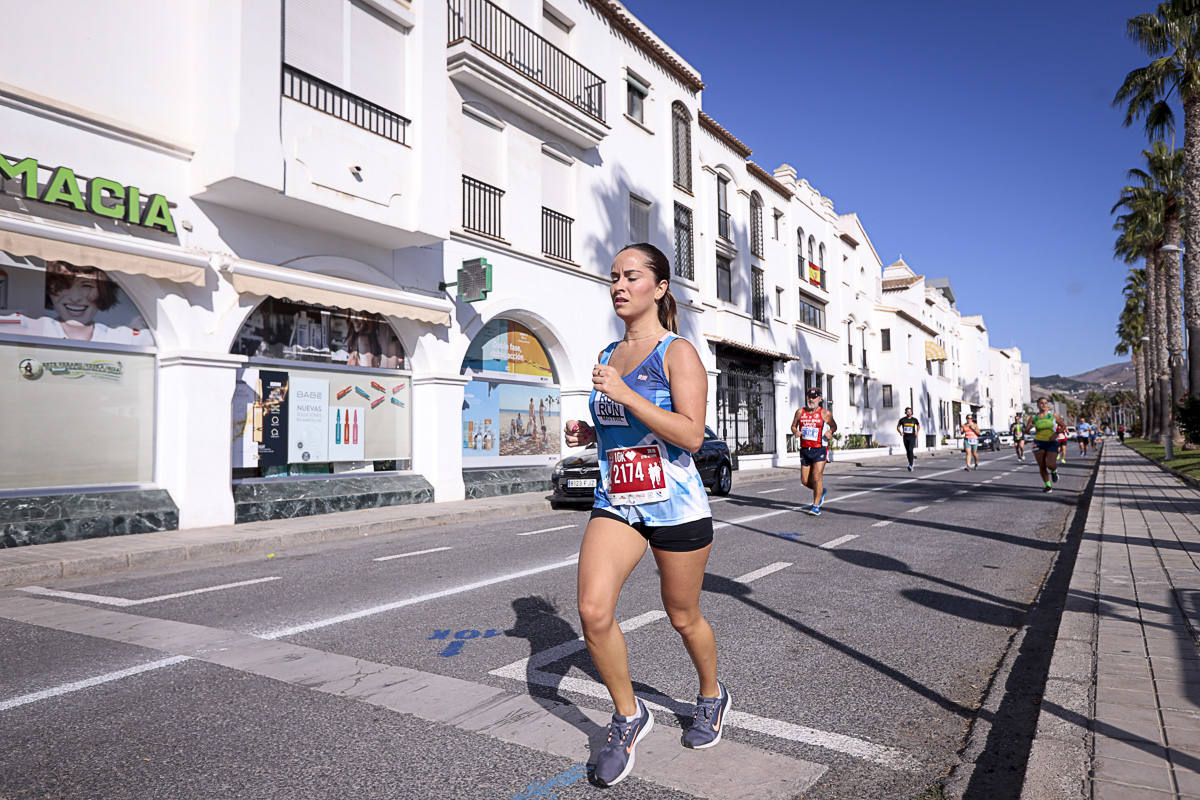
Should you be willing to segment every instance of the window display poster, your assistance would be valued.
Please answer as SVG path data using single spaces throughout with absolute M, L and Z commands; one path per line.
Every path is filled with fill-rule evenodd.
M 343 309 L 326 309 L 269 297 L 252 312 L 240 330 L 232 350 L 234 354 L 256 357 L 334 363 L 367 368 L 404 369 L 406 364 L 402 345 L 391 326 L 382 316 Z
M 149 483 L 153 481 L 156 377 L 156 355 L 130 352 L 111 352 L 0 341 L 0 408 L 4 409 L 3 444 L 0 448 L 0 490 Z
M 288 404 L 287 400 L 288 386 L 288 372 L 259 369 L 259 396 L 262 400 L 263 416 L 262 437 L 258 445 L 259 466 L 280 466 L 288 463 Z
M 234 390 L 232 404 L 232 429 L 231 433 L 232 463 L 233 468 L 252 468 L 258 466 L 258 451 L 257 442 L 261 439 L 262 421 L 261 408 L 258 404 L 257 390 L 259 378 L 257 367 L 240 370 Z
M 6 295 L 0 303 L 0 332 L 30 336 L 132 345 L 153 346 L 154 340 L 132 300 L 117 285 L 105 271 L 91 266 L 78 266 L 65 262 L 20 257 L 0 250 L 0 263 L 9 266 L 4 282 Z
M 329 408 L 329 384 L 328 380 L 291 376 L 287 395 L 288 411 L 287 419 L 289 463 L 329 462 L 328 448 L 327 419 Z
M 499 404 L 499 386 L 493 382 L 477 380 L 472 380 L 465 386 L 462 420 L 462 445 L 464 458 L 474 458 L 498 455 L 498 438 L 500 409 Z
M 356 461 L 364 460 L 367 416 L 365 409 L 347 405 L 336 405 L 328 408 L 326 418 L 329 425 L 327 435 L 328 459 L 333 462 Z
M 463 363 L 463 370 L 495 372 L 536 376 L 549 380 L 553 380 L 553 371 L 548 357 L 536 336 L 520 323 L 508 320 L 498 319 L 487 323 L 471 343 Z
M 560 451 L 560 398 L 558 389 L 533 385 L 513 384 L 499 384 L 500 456 L 558 455 Z

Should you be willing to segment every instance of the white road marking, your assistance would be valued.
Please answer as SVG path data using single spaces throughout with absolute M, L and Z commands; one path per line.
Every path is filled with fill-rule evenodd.
M 302 633 L 370 616 L 432 600 L 467 592 L 475 589 L 510 581 L 573 565 L 578 562 L 578 553 L 566 560 L 505 574 L 458 586 L 371 607 L 258 635 L 262 638 L 272 640 L 296 635 Z
M 439 547 L 387 556 L 371 559 L 374 561 L 379 562 L 438 552 L 453 549 L 448 546 Z
M 733 580 L 740 583 L 748 583 L 765 576 L 781 570 L 791 565 L 791 562 L 776 562 L 743 575 Z
M 942 503 L 946 502 L 948 498 L 944 497 L 943 497 L 933 501 L 936 503 Z
M 960 489 L 955 492 L 955 495 L 959 495 L 968 494 L 970 490 L 964 489 Z
M 126 669 L 112 672 L 28 694 L 16 696 L 0 702 L 0 712 L 31 703 L 99 685 L 134 675 L 191 660 L 187 657 L 178 656 L 146 663 Z
M 891 524 L 896 521 L 893 519 L 889 519 L 885 520 L 881 520 L 877 522 L 872 524 L 871 527 L 879 528 L 887 526 Z
M 188 596 L 278 580 L 280 575 L 230 583 L 141 599 L 131 599 L 58 590 L 36 586 L 18 587 L 18 590 L 30 594 L 90 602 L 119 607 L 135 606 Z
M 727 521 L 714 522 L 713 529 L 716 530 L 735 525 L 791 512 L 795 509 L 779 509 L 771 511 L 739 518 Z
M 572 524 L 570 525 L 565 525 L 536 530 L 517 534 L 519 536 L 526 536 L 549 532 L 557 531 L 577 527 Z
M 840 545 L 848 542 L 859 537 L 856 535 L 845 535 L 818 546 L 822 549 L 833 549 Z
M 714 503 L 728 501 L 729 497 L 719 497 L 717 498 L 710 498 L 709 501 L 710 505 Z
M 781 487 L 773 489 L 766 490 L 758 492 L 757 494 L 768 494 L 788 490 L 790 487 Z
M 929 505 L 921 505 L 908 509 L 905 513 L 913 514 L 914 513 L 918 513 L 929 508 Z

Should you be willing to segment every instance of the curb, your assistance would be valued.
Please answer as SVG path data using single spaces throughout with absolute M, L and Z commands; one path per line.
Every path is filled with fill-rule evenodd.
M 207 558 L 270 553 L 289 548 L 475 521 L 505 519 L 552 511 L 547 491 L 539 491 L 449 503 L 394 506 L 287 519 L 260 521 L 229 526 L 152 532 L 0 549 L 0 589 L 51 580 L 108 574 L 137 568 L 169 566 Z M 738 474 L 737 483 L 791 477 L 797 471 L 786 468 L 769 468 Z
M 1050 662 L 1040 699 L 1035 731 L 1022 780 L 1021 800 L 1085 800 L 1090 796 L 1089 779 L 1091 764 L 1091 733 L 1089 727 L 1063 719 L 1067 715 L 1086 720 L 1090 718 L 1095 693 L 1098 623 L 1096 595 L 1099 582 L 1100 537 L 1104 506 L 1094 489 L 1104 468 L 1102 451 L 1092 478 L 1092 488 L 1071 570 L 1070 581 L 1063 599 Z M 1046 713 L 1048 705 L 1056 708 L 1059 713 Z

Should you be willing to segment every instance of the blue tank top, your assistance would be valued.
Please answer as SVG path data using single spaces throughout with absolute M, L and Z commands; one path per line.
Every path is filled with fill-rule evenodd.
M 594 508 L 613 510 L 630 522 L 641 522 L 649 526 L 677 525 L 711 516 L 707 495 L 691 453 L 661 439 L 622 405 L 593 389 L 589 402 L 597 438 L 598 459 L 601 477 L 594 494 Z M 661 475 L 653 475 L 668 490 L 666 499 L 628 505 L 610 503 L 610 474 L 609 451 L 618 448 L 639 448 L 643 449 L 656 446 L 661 456 Z M 679 336 L 668 333 L 649 355 L 623 379 L 627 386 L 660 408 L 674 410 L 664 365 L 664 360 L 668 345 Z M 612 342 L 601 355 L 600 363 L 606 365 L 619 342 Z

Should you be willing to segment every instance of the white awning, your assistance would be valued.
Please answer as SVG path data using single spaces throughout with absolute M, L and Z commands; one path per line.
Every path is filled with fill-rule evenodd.
M 453 305 L 449 300 L 423 296 L 403 290 L 375 286 L 360 282 L 276 266 L 238 260 L 224 265 L 221 269 L 239 293 L 273 297 L 301 303 L 360 311 L 413 320 L 435 325 L 448 326 Z
M 757 346 L 726 338 L 706 334 L 704 337 L 715 344 L 737 349 L 773 360 L 783 361 L 800 360 L 799 356 Z
M 86 239 L 103 241 L 98 235 L 88 232 L 65 232 L 61 239 L 56 231 L 54 237 L 10 230 L 9 218 L 0 218 L 0 249 L 21 257 L 35 257 L 50 261 L 64 261 L 79 267 L 92 266 L 107 272 L 146 276 L 178 283 L 203 286 L 205 281 L 205 257 L 198 254 L 185 254 L 187 262 L 129 252 L 137 244 L 118 241 L 111 242 L 113 249 L 81 241 Z

